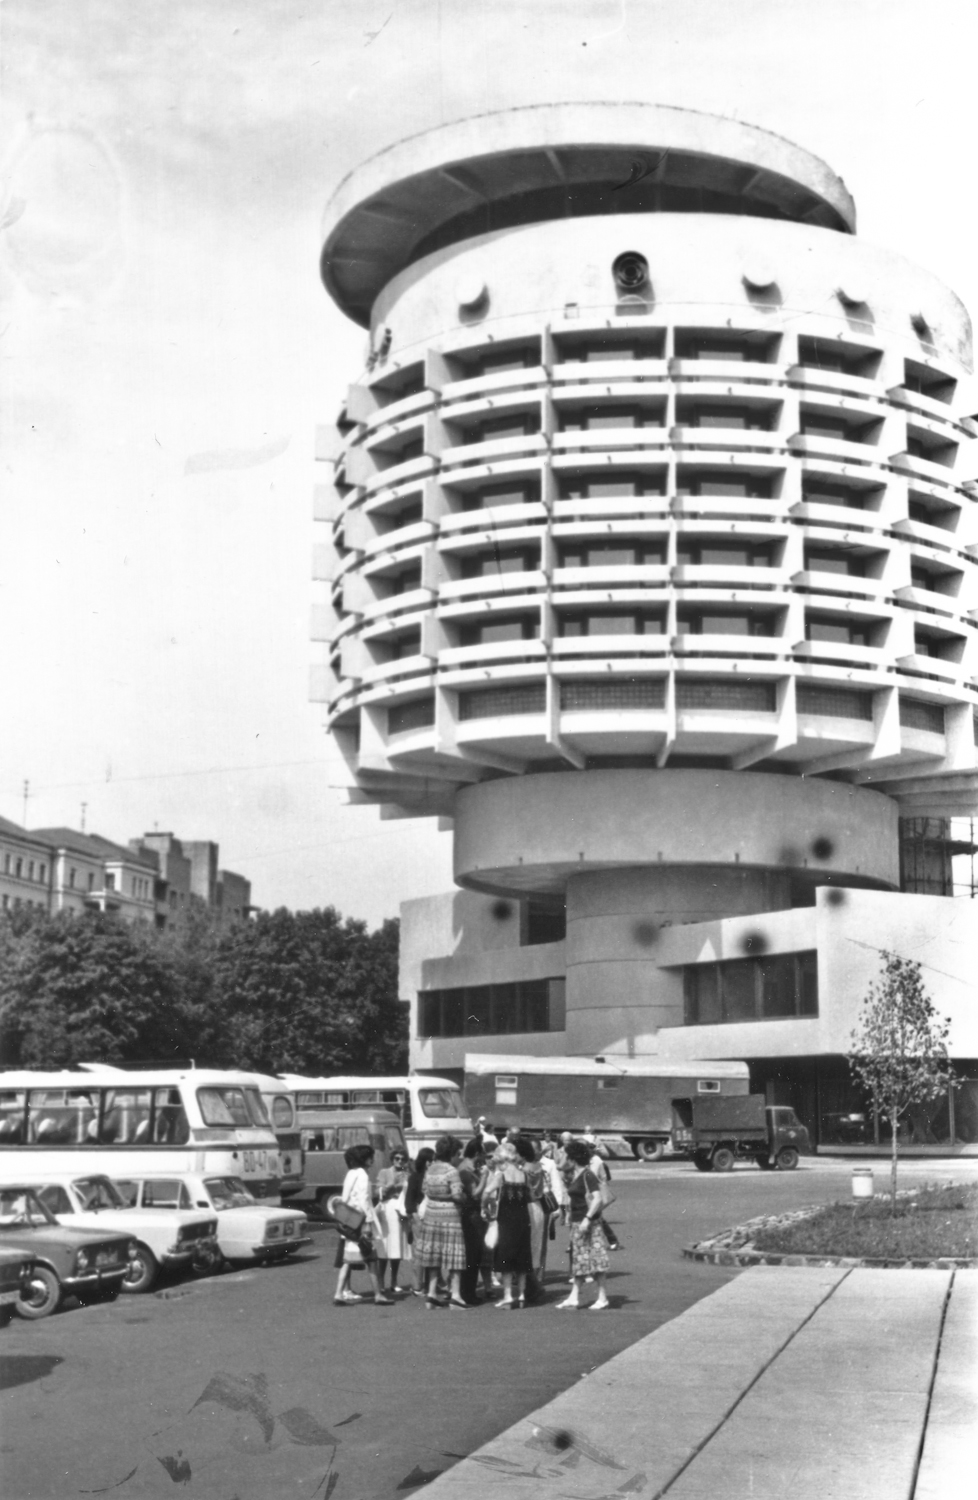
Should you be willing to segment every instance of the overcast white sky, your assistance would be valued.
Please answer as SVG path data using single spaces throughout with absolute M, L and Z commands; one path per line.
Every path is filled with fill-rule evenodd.
M 546 100 L 634 98 L 726 113 L 778 132 L 826 158 L 856 195 L 861 237 L 899 249 L 943 277 L 978 312 L 974 5 L 962 0 L 472 0 L 6 0 L 2 10 L 3 235 L 0 239 L 3 483 L 0 501 L 0 814 L 23 822 L 22 782 L 30 780 L 27 825 L 80 824 L 122 842 L 153 826 L 220 842 L 222 864 L 249 876 L 259 905 L 327 905 L 376 923 L 403 900 L 450 885 L 450 840 L 425 822 L 381 823 L 375 810 L 345 808 L 329 787 L 332 755 L 319 708 L 307 704 L 313 426 L 332 419 L 346 383 L 361 370 L 364 336 L 336 312 L 318 281 L 319 221 L 329 193 L 353 164 L 398 138 L 471 113 Z

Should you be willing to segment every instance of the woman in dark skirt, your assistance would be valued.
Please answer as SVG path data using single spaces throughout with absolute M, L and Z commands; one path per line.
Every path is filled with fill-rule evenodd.
M 518 1159 L 516 1148 L 510 1143 L 504 1143 L 494 1154 L 489 1178 L 483 1196 L 486 1218 L 498 1221 L 498 1237 L 494 1254 L 494 1267 L 502 1278 L 503 1296 L 496 1308 L 508 1310 L 524 1307 L 526 1275 L 532 1271 L 529 1190 L 525 1172 Z
M 486 1253 L 484 1244 L 486 1227 L 482 1214 L 482 1196 L 488 1177 L 482 1141 L 477 1135 L 466 1145 L 462 1161 L 458 1169 L 463 1185 L 463 1198 L 461 1206 L 462 1227 L 466 1253 L 466 1266 L 460 1281 L 462 1299 L 471 1305 L 476 1305 L 479 1277 L 482 1270 L 487 1299 L 492 1292 L 490 1268 L 485 1259 Z

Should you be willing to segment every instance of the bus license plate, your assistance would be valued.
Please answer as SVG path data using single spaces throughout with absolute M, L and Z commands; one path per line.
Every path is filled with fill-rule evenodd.
M 263 1151 L 244 1150 L 242 1154 L 244 1171 L 246 1175 L 260 1173 L 264 1175 L 267 1171 L 267 1152 Z

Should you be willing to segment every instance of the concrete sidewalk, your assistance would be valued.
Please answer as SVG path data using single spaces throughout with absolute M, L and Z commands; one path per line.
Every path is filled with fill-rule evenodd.
M 778 1267 L 754 1267 L 628 1349 L 425 1487 L 434 1500 L 480 1500 L 497 1493 L 511 1500 L 716 1500 L 964 1500 L 974 1496 L 978 1433 L 978 1271 Z

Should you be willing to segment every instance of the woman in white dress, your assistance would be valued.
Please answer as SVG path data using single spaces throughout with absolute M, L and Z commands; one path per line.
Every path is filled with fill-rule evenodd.
M 366 1215 L 357 1240 L 361 1259 L 373 1285 L 375 1303 L 379 1305 L 392 1305 L 393 1300 L 383 1293 L 377 1272 L 377 1244 L 382 1238 L 374 1208 L 368 1170 L 374 1159 L 374 1149 L 367 1145 L 354 1145 L 343 1154 L 348 1169 L 341 1193 L 342 1200 L 351 1207 L 360 1210 Z M 336 1263 L 339 1273 L 333 1301 L 341 1306 L 363 1300 L 350 1290 L 348 1285 L 352 1267 L 345 1255 L 345 1246 L 351 1242 L 340 1235 Z
M 407 1235 L 409 1221 L 406 1215 L 404 1195 L 408 1180 L 408 1161 L 406 1149 L 395 1149 L 391 1155 L 391 1165 L 378 1173 L 374 1189 L 378 1199 L 376 1211 L 383 1235 L 384 1249 L 378 1243 L 378 1280 L 383 1291 L 388 1264 L 390 1268 L 390 1292 L 394 1294 L 402 1289 L 397 1286 L 400 1262 L 412 1260 L 411 1248 Z

